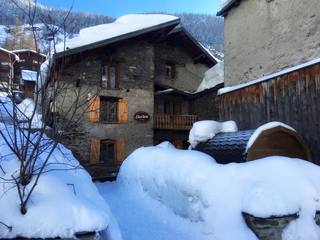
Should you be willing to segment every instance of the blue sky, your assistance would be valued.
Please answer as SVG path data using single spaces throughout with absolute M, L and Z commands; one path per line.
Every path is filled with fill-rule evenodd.
M 216 14 L 219 8 L 220 4 L 220 0 L 74 0 L 74 11 L 82 11 L 87 12 L 98 13 L 115 17 L 130 13 L 162 12 L 177 13 L 185 12 L 192 13 L 197 13 Z M 50 6 L 55 7 L 68 8 L 72 5 L 72 0 L 38 0 L 39 3 L 43 3 Z

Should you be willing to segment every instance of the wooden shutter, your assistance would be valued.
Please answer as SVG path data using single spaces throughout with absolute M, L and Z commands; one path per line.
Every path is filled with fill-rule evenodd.
M 91 97 L 88 102 L 88 118 L 89 122 L 95 122 L 93 123 L 99 122 L 100 116 L 100 97 L 98 96 L 93 96 L 95 97 Z
M 125 143 L 124 139 L 118 139 L 116 142 L 116 164 L 122 165 L 121 164 L 123 161 L 125 157 Z
M 118 122 L 121 123 L 128 123 L 128 101 L 124 99 L 120 99 L 118 102 Z
M 100 155 L 100 139 L 96 138 L 92 138 L 91 140 L 90 155 L 90 162 L 91 164 L 95 164 L 99 163 Z

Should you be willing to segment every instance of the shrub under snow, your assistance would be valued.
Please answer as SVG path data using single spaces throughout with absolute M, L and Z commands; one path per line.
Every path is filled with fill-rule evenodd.
M 193 222 L 202 223 L 209 239 L 213 237 L 218 240 L 256 240 L 257 238 L 244 222 L 241 212 L 246 212 L 257 217 L 279 216 L 298 213 L 299 218 L 289 224 L 283 233 L 283 240 L 316 240 L 320 238 L 320 230 L 314 220 L 315 212 L 320 209 L 320 168 L 314 164 L 298 159 L 292 159 L 284 157 L 271 157 L 241 164 L 232 163 L 225 165 L 218 164 L 208 155 L 193 150 L 178 150 L 164 144 L 160 146 L 141 148 L 137 150 L 126 159 L 121 168 L 118 179 L 118 183 L 125 186 L 127 190 L 135 193 L 145 195 L 162 203 L 178 215 Z
M 0 174 L 0 238 L 13 238 L 20 236 L 31 238 L 73 237 L 75 233 L 86 231 L 100 231 L 106 229 L 108 225 L 110 216 L 109 209 L 92 182 L 90 176 L 79 164 L 70 151 L 63 146 L 59 144 L 53 153 L 44 171 L 45 173 L 39 177 L 39 181 L 27 205 L 27 212 L 24 216 L 20 213 L 19 198 L 15 185 L 12 181 L 12 176 L 18 177 L 20 162 L 4 142 L 3 138 L 0 138 L 0 163 L 1 167 Z M 36 166 L 41 166 L 50 149 L 40 155 L 39 159 Z M 2 123 L 0 125 L 0 131 L 5 134 L 12 134 L 12 129 L 9 125 L 7 131 Z M 33 177 L 29 187 L 31 187 L 35 177 Z M 1 222 L 12 228 L 10 230 Z

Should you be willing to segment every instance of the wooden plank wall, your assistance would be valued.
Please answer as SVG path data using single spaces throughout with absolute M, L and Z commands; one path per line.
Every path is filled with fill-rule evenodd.
M 231 119 L 236 121 L 240 129 L 253 129 L 267 122 L 274 121 L 281 121 L 295 128 L 304 139 L 311 150 L 314 162 L 320 164 L 320 125 L 319 121 L 320 115 L 320 63 L 307 68 L 299 70 L 277 78 L 228 93 L 219 97 L 219 116 L 222 121 Z

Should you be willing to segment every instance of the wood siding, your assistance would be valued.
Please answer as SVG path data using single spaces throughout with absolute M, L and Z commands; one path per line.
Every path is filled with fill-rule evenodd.
M 296 71 L 280 77 L 225 94 L 219 97 L 219 112 L 220 120 L 227 120 L 231 119 L 236 121 L 240 129 L 253 129 L 267 122 L 274 121 L 281 121 L 295 128 L 304 139 L 311 150 L 314 162 L 320 164 L 320 158 L 318 153 L 320 152 L 320 126 L 319 122 L 320 110 L 320 65 L 318 64 L 307 68 Z

